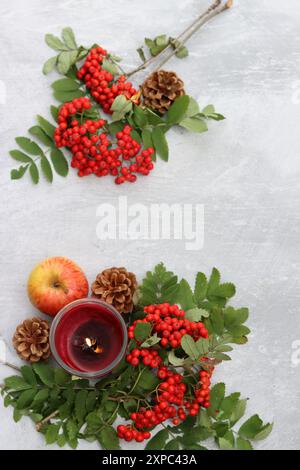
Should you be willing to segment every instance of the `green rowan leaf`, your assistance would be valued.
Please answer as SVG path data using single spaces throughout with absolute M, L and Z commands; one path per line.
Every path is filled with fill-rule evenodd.
M 69 27 L 65 27 L 62 31 L 62 37 L 64 42 L 69 49 L 77 49 L 77 46 L 74 33 L 72 29 Z
M 169 155 L 169 150 L 167 141 L 164 133 L 161 127 L 154 127 L 152 131 L 152 140 L 155 150 L 160 157 L 165 161 L 168 161 Z
M 169 431 L 166 429 L 164 429 L 155 434 L 153 438 L 149 440 L 145 448 L 145 450 L 160 450 L 164 448 L 169 437 Z
M 34 371 L 38 376 L 42 382 L 46 385 L 51 388 L 54 384 L 54 371 L 52 367 L 48 365 L 44 364 L 38 362 L 38 363 L 33 364 L 32 368 L 33 366 Z
M 189 96 L 185 95 L 182 96 L 178 98 L 176 98 L 174 102 L 168 110 L 167 114 L 166 115 L 167 123 L 170 125 L 181 123 L 188 109 L 189 104 L 190 100 Z
M 135 325 L 134 333 L 135 339 L 140 342 L 144 341 L 150 335 L 151 331 L 152 328 L 150 323 L 137 323 L 136 327 Z
M 57 37 L 51 34 L 46 34 L 45 37 L 45 41 L 48 46 L 53 49 L 57 51 L 64 51 L 68 50 L 68 49 L 64 43 Z
M 190 335 L 186 334 L 182 337 L 181 342 L 181 346 L 182 348 L 189 357 L 193 360 L 194 360 L 198 359 L 199 355 L 199 352 L 196 343 Z
M 12 150 L 9 152 L 12 158 L 17 161 L 25 163 L 30 163 L 32 162 L 32 158 L 22 152 L 18 150 Z
M 53 173 L 50 164 L 45 155 L 42 155 L 40 160 L 41 166 L 42 171 L 46 179 L 51 183 L 52 183 L 53 179 Z
M 110 450 L 120 450 L 119 439 L 115 430 L 112 426 L 107 426 L 102 429 L 98 435 L 98 438 L 101 445 L 103 449 Z
M 42 150 L 37 144 L 26 137 L 16 137 L 15 139 L 18 145 L 24 150 L 32 155 L 37 156 L 42 154 Z
M 68 174 L 69 169 L 67 160 L 66 159 L 63 153 L 60 149 L 54 148 L 56 149 L 52 149 L 50 155 L 53 166 L 57 174 L 65 178 Z
M 46 75 L 53 71 L 57 63 L 57 56 L 55 56 L 50 58 L 44 63 L 42 71 L 44 75 Z

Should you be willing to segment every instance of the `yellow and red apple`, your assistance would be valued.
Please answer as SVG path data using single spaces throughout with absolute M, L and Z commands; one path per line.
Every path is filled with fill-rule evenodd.
M 31 303 L 42 312 L 51 316 L 55 316 L 59 310 L 71 302 L 78 299 L 88 296 L 88 282 L 81 268 L 74 262 L 64 257 L 53 257 L 46 259 L 37 265 L 30 274 L 28 281 L 28 293 Z

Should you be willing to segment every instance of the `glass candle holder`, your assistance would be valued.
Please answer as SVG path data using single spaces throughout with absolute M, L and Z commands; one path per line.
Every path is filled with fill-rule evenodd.
M 120 313 L 112 306 L 100 300 L 93 298 L 87 298 L 74 301 L 63 308 L 55 317 L 51 326 L 50 335 L 50 346 L 52 354 L 57 363 L 69 373 L 80 377 L 90 379 L 102 377 L 112 371 L 124 357 L 127 347 L 128 338 L 126 325 Z

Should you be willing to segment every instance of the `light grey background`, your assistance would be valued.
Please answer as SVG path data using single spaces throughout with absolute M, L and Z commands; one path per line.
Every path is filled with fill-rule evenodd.
M 17 182 L 10 181 L 9 173 L 14 164 L 7 152 L 14 147 L 14 137 L 25 133 L 38 113 L 47 116 L 48 106 L 53 100 L 49 85 L 57 76 L 42 77 L 41 66 L 51 53 L 42 40 L 45 32 L 59 33 L 63 26 L 73 26 L 79 42 L 88 45 L 96 41 L 124 58 L 124 63 L 129 69 L 139 62 L 135 50 L 146 37 L 166 32 L 174 36 L 183 30 L 209 2 L 202 0 L 150 1 L 42 0 L 11 0 L 0 5 L 1 86 L 6 88 L 6 103 L 2 95 L 0 107 L 1 135 L 1 246 L 0 333 L 9 343 L 8 359 L 17 363 L 10 341 L 16 325 L 26 317 L 36 313 L 26 297 L 26 278 L 33 265 L 47 256 L 62 255 L 78 261 L 92 282 L 97 272 L 110 265 L 124 265 L 140 277 L 162 259 L 170 269 L 191 281 L 198 270 L 209 272 L 214 265 L 219 268 L 225 281 L 233 281 L 238 289 L 235 304 L 249 306 L 251 310 L 250 325 L 252 332 L 249 344 L 236 350 L 233 361 L 220 366 L 215 380 L 225 380 L 229 392 L 238 391 L 250 398 L 248 413 L 258 412 L 266 420 L 275 420 L 275 428 L 268 440 L 257 444 L 258 449 L 300 449 L 299 368 L 295 341 L 300 339 L 299 312 L 299 226 L 299 185 L 300 51 L 299 47 L 300 7 L 298 0 L 245 0 L 235 1 L 235 7 L 206 26 L 189 42 L 190 56 L 184 60 L 174 60 L 169 64 L 185 81 L 187 92 L 197 98 L 201 106 L 212 101 L 228 120 L 211 126 L 207 135 L 195 135 L 177 130 L 169 132 L 170 163 L 158 162 L 152 175 L 132 185 L 116 187 L 110 179 L 78 178 L 72 171 L 67 180 L 57 177 L 52 186 L 43 181 L 36 188 L 26 178 Z M 203 250 L 196 252 L 185 251 L 184 241 L 98 241 L 96 234 L 96 208 L 103 202 L 117 203 L 118 195 L 127 195 L 130 202 L 200 203 L 205 205 L 205 240 Z M 0 449 L 44 449 L 43 438 L 36 433 L 30 420 L 24 419 L 18 424 L 13 424 L 11 408 L 6 409 L 0 404 Z M 0 366 L 1 379 L 12 372 Z M 136 78 L 136 85 L 146 76 L 142 74 Z M 94 446 L 81 444 L 81 448 Z

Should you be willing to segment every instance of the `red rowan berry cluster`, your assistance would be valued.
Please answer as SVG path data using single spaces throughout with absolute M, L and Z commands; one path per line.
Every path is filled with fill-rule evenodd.
M 143 311 L 147 314 L 144 319 L 135 321 L 128 329 L 128 335 L 130 339 L 134 338 L 134 330 L 137 323 L 142 322 L 147 322 L 152 324 L 153 329 L 161 339 L 160 343 L 162 347 L 172 346 L 170 348 L 178 348 L 181 344 L 181 338 L 186 334 L 190 334 L 196 341 L 200 338 L 208 338 L 208 332 L 203 323 L 201 322 L 193 322 L 185 318 L 185 312 L 176 305 L 171 305 L 168 303 L 162 303 L 164 304 L 146 306 Z
M 139 349 L 135 348 L 126 357 L 127 362 L 129 362 L 133 367 L 138 366 L 141 361 L 144 365 L 149 366 L 154 369 L 158 367 L 161 364 L 162 360 L 159 355 L 157 350 L 149 348 L 143 348 Z
M 126 76 L 120 76 L 114 83 L 113 79 L 113 75 L 109 72 L 103 69 L 102 64 L 104 57 L 107 56 L 107 51 L 100 47 L 96 47 L 91 50 L 82 66 L 79 70 L 77 74 L 78 79 L 83 80 L 86 86 L 90 91 L 91 95 L 97 103 L 98 102 L 106 113 L 112 113 L 111 106 L 117 96 L 123 95 L 128 99 L 130 99 L 137 94 L 137 90 L 133 87 L 131 82 L 126 82 Z
M 133 439 L 137 442 L 142 442 L 146 439 L 149 439 L 151 436 L 150 432 L 146 431 L 140 431 L 136 430 L 133 426 L 129 425 L 119 425 L 117 428 L 117 433 L 118 437 L 123 439 L 128 442 L 132 441 Z
M 91 103 L 89 99 L 85 97 L 76 99 L 71 102 L 64 104 L 60 109 L 58 117 L 58 126 L 55 131 L 54 139 L 58 148 L 64 146 L 69 148 L 72 154 L 71 166 L 77 169 L 80 177 L 94 174 L 99 177 L 110 175 L 115 176 L 115 184 L 121 184 L 125 182 L 135 182 L 137 178 L 137 174 L 148 175 L 154 166 L 152 162 L 153 148 L 144 149 L 140 153 L 141 145 L 130 136 L 132 127 L 125 125 L 122 131 L 116 134 L 117 141 L 115 147 L 109 137 L 105 129 L 99 130 L 107 124 L 103 119 L 95 120 L 87 119 L 81 122 L 80 114 L 92 107 Z
M 150 433 L 144 430 L 151 429 L 160 424 L 170 419 L 175 426 L 179 425 L 188 415 L 195 416 L 199 413 L 200 407 L 207 408 L 210 406 L 209 398 L 210 390 L 210 379 L 214 368 L 212 366 L 207 370 L 201 370 L 199 373 L 199 381 L 194 388 L 194 399 L 187 395 L 187 385 L 183 382 L 184 378 L 181 374 L 172 371 L 165 366 L 160 366 L 157 371 L 158 378 L 162 380 L 155 391 L 156 394 L 154 400 L 155 404 L 150 405 L 150 401 L 148 408 L 142 407 L 136 412 L 131 413 L 130 417 L 133 423 L 126 426 L 117 426 L 118 436 L 128 441 L 135 439 L 138 443 L 151 437 Z M 133 362 L 135 357 L 131 357 Z

